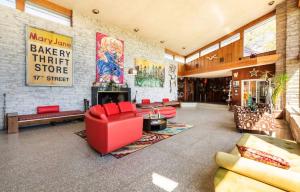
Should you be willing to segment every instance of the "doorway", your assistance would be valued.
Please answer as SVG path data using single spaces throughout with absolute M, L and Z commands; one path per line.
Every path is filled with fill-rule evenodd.
M 252 79 L 250 80 L 242 80 L 241 99 L 242 103 L 241 101 L 242 106 L 246 106 L 251 105 L 257 103 L 264 103 L 266 102 L 267 88 L 267 83 L 265 80 L 257 79 Z

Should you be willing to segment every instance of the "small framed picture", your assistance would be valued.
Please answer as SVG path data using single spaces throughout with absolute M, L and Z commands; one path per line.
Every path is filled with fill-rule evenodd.
M 239 86 L 239 81 L 233 81 L 233 86 L 234 88 L 238 88 Z

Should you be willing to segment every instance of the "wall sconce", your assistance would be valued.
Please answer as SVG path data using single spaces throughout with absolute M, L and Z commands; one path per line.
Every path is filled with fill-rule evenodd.
M 137 70 L 135 68 L 131 68 L 128 70 L 128 74 L 131 75 L 137 75 Z

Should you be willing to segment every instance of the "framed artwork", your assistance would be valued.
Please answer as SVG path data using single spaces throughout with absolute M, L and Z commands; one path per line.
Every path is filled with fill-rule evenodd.
M 239 81 L 233 81 L 233 87 L 235 88 L 239 88 Z
M 97 34 L 96 32 L 96 82 L 105 83 L 113 82 L 117 84 L 123 84 L 124 80 L 124 41 L 114 38 L 98 32 Z
M 26 29 L 26 85 L 31 86 L 73 86 L 73 76 L 72 53 L 72 47 L 73 43 L 71 37 L 40 29 L 33 27 L 27 26 Z
M 137 71 L 137 75 L 135 77 L 135 85 L 139 87 L 164 87 L 165 77 L 165 65 L 161 64 L 158 64 L 148 60 L 144 59 L 136 59 L 135 63 L 135 67 Z

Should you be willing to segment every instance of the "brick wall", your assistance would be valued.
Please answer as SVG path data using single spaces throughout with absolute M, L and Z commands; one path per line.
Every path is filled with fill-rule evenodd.
M 300 91 L 299 86 L 300 83 L 299 78 L 299 72 L 300 62 L 299 57 L 300 49 L 300 10 L 297 6 L 298 4 L 298 0 L 288 0 L 287 3 L 287 25 L 286 52 L 286 71 L 289 76 L 290 80 L 288 84 L 287 85 L 286 98 L 287 106 L 294 106 L 299 108 L 299 95 Z
M 285 72 L 285 68 L 286 52 L 286 29 L 287 17 L 286 6 L 286 2 L 279 4 L 276 8 L 276 30 L 277 34 L 276 45 L 276 49 L 277 53 L 281 55 L 281 58 L 277 61 L 276 66 L 276 73 L 280 73 Z
M 286 93 L 283 98 L 285 103 L 285 107 L 293 106 L 299 109 L 300 89 L 299 71 L 300 65 L 299 55 L 300 51 L 300 10 L 297 6 L 298 0 L 288 0 L 276 6 L 277 30 L 277 53 L 281 54 L 281 58 L 276 64 L 276 73 L 286 72 L 290 79 L 287 85 Z
M 0 129 L 2 128 L 3 122 L 3 93 L 7 93 L 7 112 L 17 112 L 21 114 L 25 114 L 34 113 L 36 106 L 56 104 L 60 105 L 62 110 L 83 109 L 83 98 L 91 99 L 91 93 L 90 88 L 95 78 L 95 70 L 96 66 L 95 57 L 95 40 L 96 32 L 101 32 L 124 40 L 125 44 L 125 79 L 132 89 L 133 97 L 136 90 L 138 91 L 137 99 L 139 100 L 144 97 L 150 98 L 153 101 L 159 101 L 164 97 L 168 97 L 172 99 L 177 99 L 177 88 L 174 88 L 170 94 L 168 70 L 169 61 L 164 60 L 164 48 L 158 44 L 145 39 L 130 31 L 120 29 L 119 27 L 105 24 L 96 19 L 78 12 L 74 9 L 73 23 L 73 27 L 64 26 L 36 17 L 27 14 L 14 9 L 8 8 L 0 5 L 0 75 Z M 73 51 L 74 83 L 73 87 L 33 87 L 25 86 L 25 26 L 28 25 L 63 34 L 73 37 Z M 127 75 L 126 71 L 134 65 L 134 58 L 141 57 L 157 62 L 166 64 L 166 79 L 164 88 L 142 88 L 134 87 L 134 77 Z

